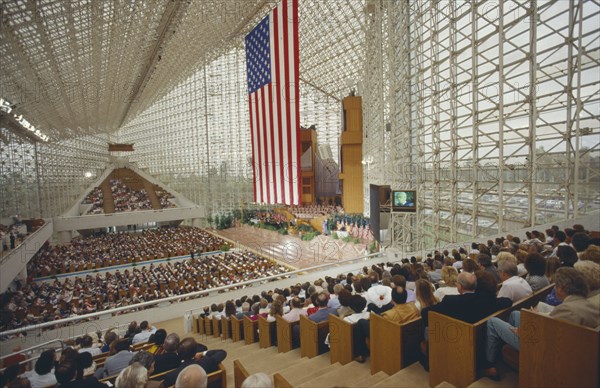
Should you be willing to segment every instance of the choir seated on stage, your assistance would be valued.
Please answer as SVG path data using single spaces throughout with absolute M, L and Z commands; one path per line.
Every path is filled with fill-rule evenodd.
M 305 206 L 290 206 L 289 210 L 296 218 L 301 219 L 310 219 L 323 216 L 325 215 L 328 216 L 335 214 L 343 213 L 343 208 L 339 206 L 321 205 L 309 205 Z

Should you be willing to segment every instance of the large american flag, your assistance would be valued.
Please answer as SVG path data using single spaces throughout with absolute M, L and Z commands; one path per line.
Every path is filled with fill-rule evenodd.
M 282 0 L 282 2 L 246 36 L 246 52 L 253 168 L 254 176 L 254 200 L 259 203 L 298 205 L 300 201 L 301 174 L 300 170 L 299 111 L 299 62 L 298 39 L 298 0 Z

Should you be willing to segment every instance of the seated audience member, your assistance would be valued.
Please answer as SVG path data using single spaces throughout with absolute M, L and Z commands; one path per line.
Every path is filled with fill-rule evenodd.
M 591 261 L 597 264 L 600 264 L 600 246 L 596 245 L 589 245 L 587 249 L 582 253 L 579 256 L 580 261 Z
M 442 270 L 442 279 L 444 283 L 444 286 L 440 287 L 434 292 L 434 296 L 440 301 L 447 295 L 458 295 L 459 293 L 456 285 L 457 281 L 458 273 L 456 269 L 452 267 L 444 267 Z
M 391 288 L 386 286 L 380 285 L 376 285 L 371 287 L 370 287 L 366 294 L 367 308 L 368 311 L 373 313 L 380 314 L 392 308 L 393 307 L 391 293 Z
M 492 260 L 490 256 L 482 253 L 477 256 L 477 259 L 480 269 L 484 270 L 492 274 L 498 283 L 500 281 L 499 274 L 492 262 Z
M 291 310 L 287 313 L 283 315 L 283 319 L 284 319 L 289 322 L 296 322 L 300 320 L 300 316 L 302 315 L 307 316 L 307 312 L 302 308 L 302 304 L 301 300 L 297 297 L 293 297 L 290 302 L 291 306 Z
M 207 379 L 207 374 L 203 368 L 196 364 L 191 364 L 186 367 L 181 371 L 176 380 L 175 384 L 175 388 L 186 388 L 190 387 L 203 388 L 207 387 L 208 380 Z
M 433 306 L 424 309 L 421 313 L 423 319 L 424 327 L 428 326 L 428 312 L 433 311 L 469 323 L 474 323 L 503 308 L 509 307 L 513 302 L 507 298 L 493 298 L 485 293 L 480 293 L 476 292 L 477 286 L 477 278 L 475 274 L 466 272 L 461 272 L 457 279 L 457 287 L 460 295 L 449 295 L 444 297 L 443 301 Z
M 162 352 L 163 346 L 165 340 L 167 335 L 166 330 L 163 329 L 159 329 L 150 337 L 149 342 L 153 343 L 153 344 L 148 350 L 151 354 L 155 354 L 160 351 Z
M 242 320 L 244 316 L 246 316 L 251 317 L 249 316 L 253 313 L 250 310 L 250 304 L 247 302 L 243 302 L 241 305 L 241 312 L 236 313 L 236 317 L 238 320 Z
M 400 324 L 404 323 L 417 318 L 420 316 L 420 313 L 416 306 L 414 302 L 406 303 L 408 295 L 406 291 L 399 293 L 395 288 L 392 292 L 392 299 L 394 303 L 394 307 L 390 310 L 382 314 L 382 317 L 393 322 Z
M 345 289 L 341 291 L 340 292 L 339 299 L 340 303 L 340 307 L 337 309 L 338 315 L 340 318 L 344 318 L 346 316 L 354 313 L 354 312 L 350 306 L 350 302 L 352 295 L 352 294 L 349 290 Z
M 80 382 L 76 380 L 77 374 L 77 370 L 76 361 L 73 359 L 67 359 L 57 366 L 55 370 L 55 376 L 58 383 L 56 387 L 59 388 L 75 388 L 80 387 Z
M 477 269 L 478 271 L 479 267 L 478 263 L 474 260 L 470 259 L 465 259 L 467 260 L 463 260 L 463 267 L 461 273 L 463 272 L 474 273 Z
M 88 352 L 78 353 L 76 360 L 77 372 L 76 381 L 79 385 L 78 386 L 94 388 L 104 388 L 108 385 L 99 382 L 97 378 L 93 375 L 96 369 L 96 365 L 91 356 Z
M 526 278 L 527 283 L 529 284 L 533 292 L 537 291 L 549 285 L 550 284 L 548 280 L 545 275 L 546 269 L 546 259 L 542 255 L 537 253 L 533 253 L 528 255 L 525 262 L 525 266 L 528 274 Z
M 192 338 L 189 337 L 182 340 L 179 346 L 178 353 L 182 361 L 179 367 L 173 371 L 166 374 L 162 386 L 169 387 L 174 384 L 180 372 L 188 366 L 194 364 L 201 366 L 207 374 L 209 374 L 217 370 L 220 363 L 226 358 L 227 354 L 224 350 L 209 350 L 198 353 L 198 343 Z
M 402 275 L 394 275 L 392 278 L 392 285 L 391 283 L 392 288 L 395 288 L 398 293 L 402 293 L 405 289 L 407 293 L 407 303 L 414 302 L 416 302 L 416 293 L 412 290 L 408 289 L 406 286 L 406 280 L 404 276 Z
M 21 377 L 27 378 L 30 382 L 32 388 L 40 388 L 55 385 L 57 382 L 54 372 L 55 360 L 55 351 L 51 349 L 43 351 L 36 362 L 33 370 L 24 373 Z
M 170 333 L 166 338 L 163 344 L 164 349 L 163 353 L 154 357 L 154 373 L 157 374 L 162 373 L 169 370 L 174 369 L 181 364 L 181 359 L 177 352 L 179 346 L 180 340 L 179 336 L 175 333 Z
M 148 380 L 148 371 L 141 363 L 135 362 L 122 370 L 119 374 L 115 382 L 115 388 L 144 388 Z
M 576 251 L 578 256 L 579 256 L 588 248 L 591 243 L 591 238 L 587 233 L 583 232 L 577 232 L 572 236 L 571 240 L 571 244 Z
M 244 381 L 241 386 L 241 388 L 272 388 L 274 387 L 272 379 L 267 374 L 263 373 L 255 373 L 255 374 L 248 376 Z
M 117 342 L 115 346 L 116 354 L 107 358 L 104 365 L 104 377 L 113 376 L 118 374 L 129 365 L 129 362 L 135 353 L 129 350 L 129 341 L 126 339 L 122 339 Z M 96 376 L 100 377 L 97 372 Z
M 84 335 L 81 340 L 81 348 L 79 349 L 79 353 L 89 352 L 93 357 L 102 353 L 101 349 L 93 346 L 93 342 L 91 336 L 87 335 Z
M 556 319 L 567 321 L 588 327 L 595 328 L 600 325 L 600 309 L 587 300 L 588 288 L 584 276 L 572 268 L 561 268 L 556 271 L 555 285 L 557 297 L 563 301 L 560 306 L 555 307 L 549 316 Z M 520 311 L 513 311 L 508 323 L 498 318 L 491 318 L 487 323 L 486 358 L 490 366 L 494 364 L 502 343 L 506 343 L 518 351 L 520 347 L 518 331 L 520 320 Z M 498 374 L 497 369 L 492 366 L 484 371 L 485 376 L 497 378 Z
M 344 288 L 340 283 L 333 285 L 332 289 L 333 293 L 330 293 L 330 297 L 328 303 L 328 307 L 338 309 L 340 306 L 339 298 L 339 294 Z
M 132 338 L 137 332 L 138 326 L 136 321 L 132 321 L 129 325 L 127 330 L 124 336 L 124 338 Z
M 438 260 L 434 260 L 433 263 L 433 271 L 428 272 L 427 274 L 432 283 L 437 284 L 442 278 L 442 271 L 443 269 L 442 262 Z
M 598 310 L 600 310 L 600 265 L 592 261 L 587 261 L 583 260 L 585 261 L 580 261 L 575 265 L 575 269 L 581 273 L 584 277 L 589 288 L 589 292 L 587 298 L 593 305 L 598 307 Z
M 503 262 L 500 266 L 498 272 L 503 285 L 498 292 L 498 297 L 507 297 L 512 300 L 513 303 L 522 299 L 532 294 L 533 290 L 526 280 L 518 276 L 517 266 L 513 263 L 509 262 Z
M 152 334 L 154 334 L 157 330 L 157 329 L 149 324 L 148 321 L 142 321 L 139 326 L 141 330 L 141 332 L 135 335 L 132 340 L 132 344 L 134 344 L 134 345 L 138 343 L 147 342 Z
M 268 322 L 275 322 L 276 320 L 276 316 L 283 316 L 283 305 L 281 301 L 277 300 L 276 300 L 271 303 L 271 305 L 270 310 L 266 318 Z
M 16 378 L 6 385 L 6 388 L 31 388 L 31 384 L 27 378 L 16 377 L 18 378 Z
M 434 295 L 434 287 L 428 280 L 420 279 L 415 282 L 416 286 L 416 299 L 415 305 L 420 312 L 423 309 L 434 305 L 439 302 Z M 450 266 L 446 268 L 451 268 Z
M 155 372 L 155 367 L 154 356 L 149 351 L 141 351 L 137 352 L 131 360 L 130 365 L 136 363 L 140 364 L 146 368 L 148 377 L 152 376 Z M 157 381 L 148 380 L 143 388 L 158 388 L 161 386 L 161 382 Z
M 309 319 L 317 323 L 328 320 L 329 314 L 338 315 L 336 309 L 330 308 L 327 307 L 328 299 L 328 295 L 324 292 L 320 292 L 315 299 L 316 305 L 318 309 L 315 313 L 309 316 Z
M 562 267 L 573 267 L 578 260 L 578 256 L 576 251 L 571 246 L 567 245 L 559 245 L 557 248 L 556 255 L 560 260 Z
M 110 347 L 113 342 L 118 340 L 119 338 L 118 334 L 111 330 L 110 330 L 105 333 L 104 338 L 104 342 L 101 348 L 101 352 L 105 353 L 110 351 Z
M 369 319 L 369 312 L 365 309 L 367 305 L 367 300 L 359 295 L 352 295 L 350 299 L 349 306 L 351 308 L 353 313 L 344 317 L 343 320 L 353 324 L 357 322 L 362 319 Z

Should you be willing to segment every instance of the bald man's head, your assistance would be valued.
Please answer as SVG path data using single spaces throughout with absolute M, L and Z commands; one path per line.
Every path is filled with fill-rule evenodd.
M 183 369 L 179 374 L 176 380 L 175 388 L 185 388 L 192 387 L 203 388 L 207 387 L 207 375 L 203 368 L 196 364 L 192 364 Z
M 460 286 L 461 286 L 462 290 L 459 287 L 459 291 L 461 291 L 461 293 L 465 291 L 475 291 L 475 290 L 477 286 L 477 279 L 475 274 L 467 272 L 461 272 L 458 276 L 457 281 Z

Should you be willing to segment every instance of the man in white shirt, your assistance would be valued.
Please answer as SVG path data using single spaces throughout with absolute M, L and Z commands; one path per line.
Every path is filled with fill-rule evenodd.
M 91 336 L 87 335 L 86 335 L 82 337 L 81 342 L 81 347 L 78 352 L 81 353 L 87 352 L 94 356 L 101 354 L 102 352 L 100 348 L 94 346 Z
M 132 340 L 132 344 L 135 344 L 143 342 L 147 342 L 151 335 L 155 333 L 157 329 L 154 327 L 149 325 L 148 321 L 143 321 L 140 325 L 141 332 L 135 335 Z
M 500 279 L 502 282 L 502 286 L 499 291 L 497 297 L 506 297 L 510 299 L 514 302 L 518 301 L 532 294 L 533 292 L 531 287 L 526 280 L 518 276 L 518 271 L 517 267 L 514 263 L 507 261 L 503 261 L 499 266 L 498 272 Z
M 283 315 L 283 319 L 284 319 L 289 322 L 296 322 L 300 320 L 300 316 L 302 315 L 307 316 L 307 311 L 302 308 L 302 304 L 301 300 L 297 297 L 294 297 L 291 301 L 291 310 L 287 313 Z

